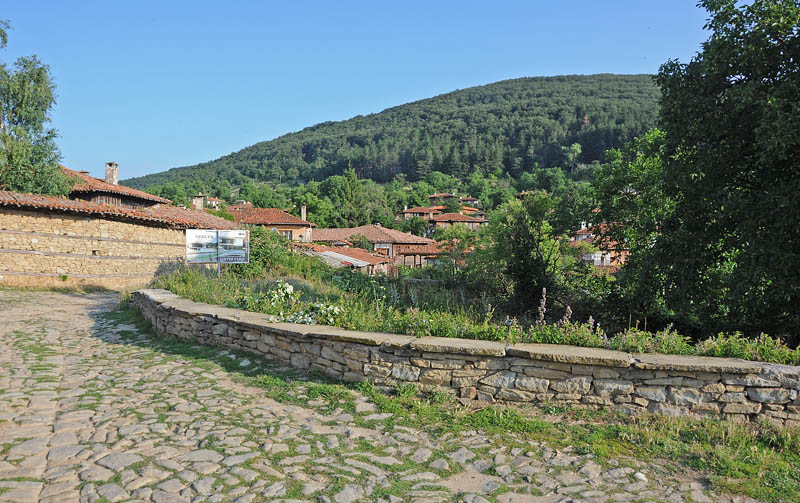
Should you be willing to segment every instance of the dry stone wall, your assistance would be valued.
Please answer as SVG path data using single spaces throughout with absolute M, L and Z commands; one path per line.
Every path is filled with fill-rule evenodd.
M 304 370 L 317 370 L 333 377 L 352 382 L 368 381 L 387 387 L 400 383 L 415 383 L 425 388 L 457 394 L 462 400 L 480 400 L 491 402 L 574 404 L 594 408 L 606 408 L 631 413 L 650 412 L 678 416 L 720 415 L 742 422 L 764 419 L 782 425 L 800 425 L 800 367 L 720 358 L 626 353 L 608 350 L 557 345 L 519 344 L 431 337 L 418 338 L 402 335 L 349 331 L 327 326 L 273 323 L 267 315 L 189 301 L 164 290 L 139 290 L 132 295 L 132 301 L 160 334 L 245 351 Z
M 0 284 L 15 286 L 99 286 L 116 289 L 147 284 L 158 273 L 170 270 L 183 261 L 185 253 L 185 239 L 183 230 L 144 225 L 88 216 L 66 214 L 50 211 L 32 211 L 0 208 Z

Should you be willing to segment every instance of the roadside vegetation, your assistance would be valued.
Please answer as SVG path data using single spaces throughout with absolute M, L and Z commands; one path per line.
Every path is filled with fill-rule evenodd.
M 608 332 L 590 317 L 585 321 L 575 321 L 565 313 L 554 319 L 548 314 L 548 300 L 546 292 L 540 295 L 535 316 L 518 318 L 508 316 L 463 285 L 459 286 L 442 279 L 421 279 L 414 277 L 415 271 L 403 269 L 397 277 L 371 277 L 357 272 L 333 268 L 314 258 L 292 251 L 288 242 L 281 235 L 255 227 L 251 233 L 251 263 L 244 265 L 229 266 L 219 278 L 214 271 L 194 267 L 182 269 L 156 280 L 154 285 L 195 301 L 232 307 L 273 315 L 278 320 L 297 323 L 332 325 L 354 330 L 387 332 L 417 336 L 455 337 L 501 341 L 509 343 L 524 342 L 559 344 L 615 349 L 630 352 L 649 352 L 734 357 L 752 360 L 794 364 L 800 363 L 800 353 L 769 337 L 748 338 L 738 333 L 721 334 L 696 342 L 669 327 L 658 331 L 649 331 L 635 325 L 613 333 Z

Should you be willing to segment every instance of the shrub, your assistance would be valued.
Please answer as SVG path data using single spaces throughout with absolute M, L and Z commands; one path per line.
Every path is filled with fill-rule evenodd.
M 655 353 L 678 354 L 695 354 L 696 350 L 691 344 L 690 339 L 681 335 L 670 327 L 656 333 L 647 332 L 634 327 L 615 335 L 609 342 L 608 347 L 618 350 L 635 353 Z
M 741 359 L 789 364 L 800 364 L 800 351 L 791 349 L 778 340 L 772 338 L 763 333 L 755 339 L 748 339 L 738 332 L 727 334 L 721 333 L 698 343 L 697 348 L 698 354 L 709 356 L 743 358 Z

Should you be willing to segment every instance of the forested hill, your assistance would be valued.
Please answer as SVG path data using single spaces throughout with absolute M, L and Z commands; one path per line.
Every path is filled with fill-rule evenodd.
M 174 182 L 187 187 L 210 189 L 221 182 L 237 186 L 251 180 L 281 183 L 323 179 L 352 167 L 360 177 L 385 182 L 402 173 L 411 181 L 420 179 L 432 171 L 440 171 L 461 178 L 476 170 L 488 173 L 501 169 L 515 178 L 536 167 L 560 166 L 567 169 L 601 160 L 606 149 L 621 146 L 628 140 L 655 125 L 659 92 L 650 75 L 620 75 L 600 74 L 513 79 L 457 91 L 339 122 L 325 122 L 269 141 L 261 142 L 213 161 L 126 180 L 125 184 L 139 189 Z

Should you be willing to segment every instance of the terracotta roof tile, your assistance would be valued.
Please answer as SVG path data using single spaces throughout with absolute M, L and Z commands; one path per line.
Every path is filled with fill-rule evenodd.
M 445 251 L 441 248 L 441 244 L 437 242 L 432 243 L 424 245 L 412 246 L 398 252 L 398 255 L 405 256 L 417 255 L 426 256 L 437 256 L 443 253 Z
M 432 243 L 433 240 L 417 236 L 392 229 L 383 227 L 377 224 L 348 228 L 322 229 L 312 230 L 312 241 L 319 242 L 345 241 L 356 235 L 361 235 L 367 238 L 370 242 L 405 244 L 423 244 Z
M 405 210 L 403 210 L 403 213 L 429 213 L 432 211 L 438 211 L 434 209 L 427 207 L 418 206 L 418 207 L 409 208 Z
M 77 178 L 78 180 L 70 191 L 73 192 L 98 192 L 118 194 L 160 203 L 169 204 L 173 201 L 125 186 L 111 184 L 87 174 L 72 170 L 62 166 L 62 170 L 69 176 Z
M 261 208 L 244 207 L 237 208 L 232 213 L 236 222 L 240 223 L 258 225 L 301 225 L 315 227 L 316 224 L 301 219 L 276 208 Z
M 204 212 L 184 209 L 172 206 L 158 204 L 150 207 L 132 209 L 100 204 L 82 200 L 74 200 L 55 197 L 31 194 L 24 194 L 6 191 L 0 191 L 0 206 L 13 207 L 24 209 L 43 209 L 73 213 L 93 215 L 116 219 L 140 222 L 146 222 L 174 228 L 207 228 L 230 229 L 236 228 L 234 223 Z
M 369 264 L 374 265 L 384 263 L 390 263 L 393 261 L 389 257 L 377 255 L 360 248 L 329 247 L 316 245 L 315 250 L 323 252 L 331 252 L 346 256 L 369 263 Z
M 458 213 L 445 213 L 434 217 L 430 220 L 437 222 L 463 222 L 478 223 L 482 223 L 486 222 L 486 219 L 472 217 L 467 215 L 463 215 Z

